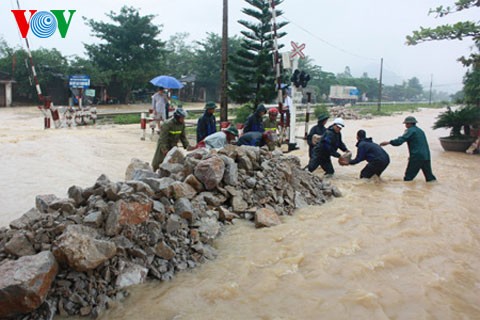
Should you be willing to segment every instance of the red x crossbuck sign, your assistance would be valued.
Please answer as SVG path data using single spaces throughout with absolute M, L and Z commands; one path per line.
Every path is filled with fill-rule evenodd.
M 305 54 L 302 52 L 306 45 L 304 43 L 300 45 L 299 45 L 293 41 L 291 41 L 292 51 L 290 57 L 293 58 L 297 55 L 301 58 L 303 59 L 305 58 Z

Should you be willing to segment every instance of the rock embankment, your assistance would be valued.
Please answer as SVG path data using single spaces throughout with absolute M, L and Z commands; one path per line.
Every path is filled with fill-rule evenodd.
M 261 148 L 228 146 L 218 152 L 199 149 L 185 156 L 177 147 L 170 151 L 156 173 L 148 164 L 134 159 L 127 169 L 125 181 L 115 183 L 102 174 L 93 186 L 85 188 L 73 186 L 68 189 L 68 198 L 62 199 L 52 195 L 40 195 L 36 197 L 36 206 L 5 228 L 0 229 L 0 318 L 23 319 L 51 319 L 55 314 L 68 315 L 97 316 L 115 300 L 120 300 L 128 295 L 126 288 L 131 285 L 143 283 L 148 279 L 169 280 L 178 272 L 215 258 L 216 252 L 212 244 L 224 227 L 238 219 L 248 219 L 255 223 L 255 227 L 268 227 L 281 223 L 279 216 L 292 214 L 295 209 L 310 205 L 320 205 L 333 196 L 339 196 L 339 191 L 316 176 L 301 169 L 299 158 L 284 155 L 280 152 L 271 153 Z

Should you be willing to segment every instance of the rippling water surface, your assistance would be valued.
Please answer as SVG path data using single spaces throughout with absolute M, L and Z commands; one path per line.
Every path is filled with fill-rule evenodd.
M 346 167 L 335 165 L 336 173 L 331 182 L 340 188 L 344 196 L 317 207 L 305 208 L 288 217 L 282 217 L 283 224 L 273 228 L 257 230 L 249 223 L 241 221 L 230 227 L 216 243 L 218 258 L 193 270 L 177 274 L 174 280 L 165 283 L 153 282 L 133 288 L 128 299 L 110 310 L 100 319 L 365 319 L 480 319 L 480 212 L 478 203 L 480 186 L 480 157 L 442 151 L 437 138 L 448 132 L 430 129 L 438 110 L 425 110 L 415 114 L 429 139 L 437 183 L 426 183 L 421 175 L 409 183 L 401 181 L 408 157 L 406 146 L 385 148 L 391 157 L 391 163 L 381 180 L 364 181 L 357 178 L 364 164 Z M 43 131 L 41 127 L 41 118 L 32 111 L 2 111 L 0 127 L 1 194 L 0 203 L 0 225 L 6 225 L 34 205 L 34 195 L 51 192 L 64 197 L 68 187 L 74 184 L 84 187 L 92 185 L 102 172 L 114 180 L 122 180 L 126 167 L 133 156 L 150 162 L 155 144 L 149 140 L 141 143 L 139 126 L 111 126 Z M 343 132 L 345 143 L 355 153 L 355 132 L 362 127 L 377 142 L 397 137 L 404 129 L 402 122 L 405 115 L 347 122 Z M 302 150 L 294 152 L 306 163 L 304 145 L 301 141 Z

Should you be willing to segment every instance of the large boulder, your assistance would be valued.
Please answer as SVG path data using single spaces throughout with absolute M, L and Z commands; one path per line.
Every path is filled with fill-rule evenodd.
M 201 161 L 195 166 L 194 174 L 197 179 L 202 182 L 206 189 L 207 190 L 211 190 L 215 189 L 222 180 L 224 175 L 225 169 L 225 165 L 223 160 L 218 156 L 213 156 L 209 158 Z
M 17 260 L 9 260 L 0 265 L 0 318 L 3 319 L 9 317 L 17 316 L 31 312 L 36 309 L 43 303 L 55 277 L 58 271 L 58 266 L 54 256 L 50 251 L 44 251 L 35 255 L 22 257 Z
M 74 270 L 81 272 L 92 270 L 111 258 L 116 254 L 116 246 L 114 242 L 96 239 L 97 235 L 97 231 L 95 229 L 81 225 L 69 225 L 61 236 L 56 241 L 56 245 L 53 251 L 58 260 L 67 264 Z

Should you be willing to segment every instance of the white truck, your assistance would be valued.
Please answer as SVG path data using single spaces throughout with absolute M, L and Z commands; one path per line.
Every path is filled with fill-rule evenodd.
M 330 101 L 337 105 L 354 104 L 358 101 L 359 91 L 355 86 L 354 86 L 331 85 L 333 86 L 330 86 L 330 92 L 329 97 Z

